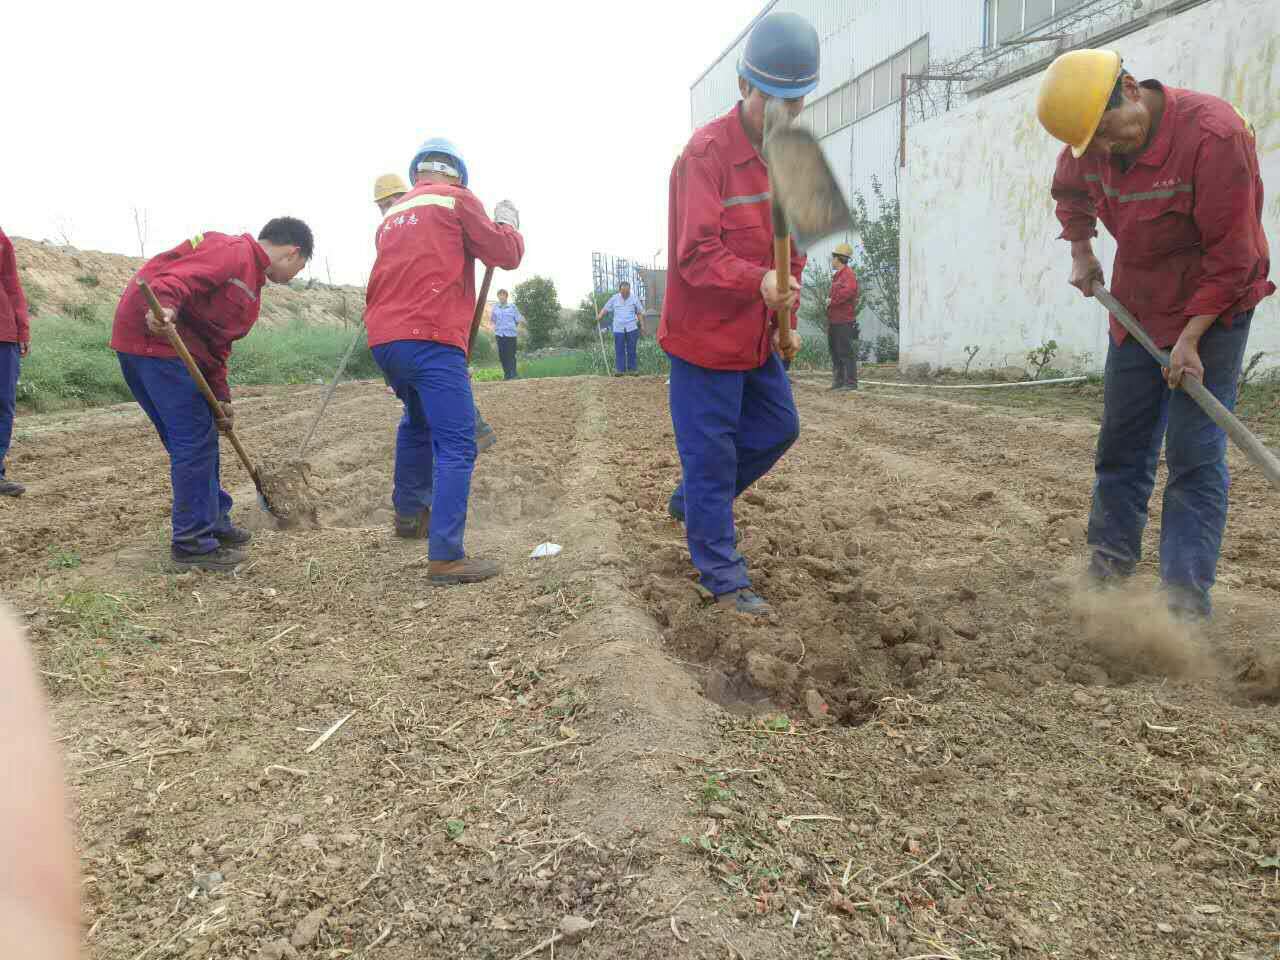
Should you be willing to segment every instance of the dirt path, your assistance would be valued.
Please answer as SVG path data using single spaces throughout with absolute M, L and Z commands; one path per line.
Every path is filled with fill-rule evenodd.
M 1276 725 L 1280 536 L 1274 499 L 1246 467 L 1238 466 L 1216 628 L 1203 643 L 1158 618 L 1103 608 L 1083 622 L 1069 579 L 1081 551 L 1094 432 L 1090 423 L 910 397 L 834 395 L 801 385 L 802 441 L 738 506 L 744 550 L 777 618 L 758 625 L 704 607 L 665 501 L 679 477 L 661 381 L 576 379 L 484 384 L 479 402 L 502 438 L 476 470 L 469 550 L 504 561 L 504 576 L 475 588 L 426 588 L 424 548 L 389 536 L 389 462 L 398 405 L 375 384 L 343 386 L 310 457 L 326 507 L 320 531 L 279 533 L 263 523 L 239 465 L 223 463 L 243 516 L 259 528 L 253 561 L 234 578 L 172 573 L 164 562 L 168 499 L 161 451 L 148 424 L 128 407 L 27 423 L 13 463 L 31 494 L 0 506 L 0 584 L 27 619 L 51 687 L 82 839 L 87 943 L 92 957 L 470 957 L 515 960 L 577 916 L 594 927 L 552 946 L 561 957 L 1272 957 L 1277 949 L 1280 733 Z M 279 457 L 296 445 L 317 391 L 260 394 L 238 404 L 249 448 Z M 556 560 L 528 560 L 530 548 L 549 539 L 565 549 Z

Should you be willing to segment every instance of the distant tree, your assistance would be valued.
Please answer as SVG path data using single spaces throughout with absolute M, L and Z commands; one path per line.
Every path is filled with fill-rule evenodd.
M 826 333 L 828 326 L 828 310 L 833 274 L 826 264 L 811 260 L 807 265 L 802 276 L 801 302 L 798 313 L 802 324 L 808 324 Z
M 135 233 L 139 248 L 139 257 L 146 258 L 145 250 L 149 234 L 149 210 L 133 206 L 132 212 L 135 229 Z
M 854 193 L 852 219 L 860 240 L 861 249 L 854 266 L 861 285 L 860 301 L 866 304 L 886 326 L 895 332 L 899 331 L 899 292 L 900 213 L 898 199 L 886 197 L 880 181 L 873 176 L 871 182 L 876 211 L 873 219 L 866 197 L 859 191 Z
M 547 277 L 535 276 L 515 286 L 514 294 L 515 304 L 526 321 L 529 334 L 528 345 L 530 349 L 538 349 L 550 345 L 561 310 L 554 282 Z
M 597 292 L 582 298 L 576 312 L 577 325 L 582 330 L 594 337 L 596 329 L 600 324 L 608 322 L 607 318 L 597 321 L 599 311 L 617 291 L 612 290 L 605 292 Z

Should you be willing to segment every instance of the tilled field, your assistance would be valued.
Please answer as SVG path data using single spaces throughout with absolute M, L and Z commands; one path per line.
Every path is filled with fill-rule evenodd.
M 0 502 L 0 592 L 24 614 L 50 689 L 83 851 L 85 939 L 94 958 L 719 958 L 1274 957 L 1280 948 L 1280 615 L 1280 510 L 1262 478 L 1238 462 L 1215 627 L 1203 638 L 1170 623 L 1149 596 L 1088 597 L 1074 590 L 1091 479 L 1093 425 L 1084 420 L 877 394 L 837 395 L 800 384 L 802 438 L 780 465 L 738 504 L 743 549 L 776 616 L 760 624 L 706 607 L 665 503 L 679 476 L 661 380 L 570 379 L 482 385 L 478 399 L 502 439 L 479 460 L 468 549 L 505 562 L 501 578 L 475 587 L 432 589 L 425 582 L 425 547 L 390 536 L 389 485 L 397 402 L 374 383 L 342 387 L 310 456 L 323 504 L 320 530 L 277 532 L 257 510 L 243 470 L 223 457 L 239 516 L 259 530 L 251 561 L 234 577 L 174 573 L 167 565 L 168 470 L 151 427 L 133 407 L 20 421 L 10 471 L 29 485 L 26 499 Z M 291 456 L 319 395 L 313 388 L 262 392 L 237 402 L 246 445 L 260 455 Z M 543 540 L 564 546 L 558 559 L 527 559 Z

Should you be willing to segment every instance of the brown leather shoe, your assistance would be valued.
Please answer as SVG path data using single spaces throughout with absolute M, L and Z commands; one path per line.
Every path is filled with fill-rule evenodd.
M 465 558 L 455 561 L 429 561 L 429 574 L 431 582 L 436 585 L 446 585 L 475 583 L 495 577 L 502 571 L 498 563 L 492 561 L 473 558 Z

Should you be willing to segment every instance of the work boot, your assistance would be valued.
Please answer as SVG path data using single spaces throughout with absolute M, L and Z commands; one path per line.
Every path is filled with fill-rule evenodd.
M 25 492 L 25 487 L 21 484 L 13 481 L 0 478 L 0 496 L 17 497 L 21 497 Z
M 252 540 L 252 533 L 244 528 L 229 524 L 226 529 L 215 531 L 214 535 L 222 546 L 238 547 L 247 544 Z
M 772 608 L 768 603 L 748 588 L 743 588 L 738 590 L 716 596 L 715 600 L 718 605 L 738 613 L 756 616 L 765 616 L 772 613 Z
M 192 554 L 171 547 L 171 556 L 172 562 L 182 567 L 198 569 L 214 572 L 233 572 L 236 567 L 247 560 L 247 556 L 244 552 L 228 547 L 221 546 L 210 552 L 201 554 Z
M 394 525 L 394 532 L 396 536 L 405 539 L 424 539 L 428 537 L 430 513 L 430 509 L 426 508 L 418 513 L 408 515 L 396 513 Z
M 455 561 L 429 561 L 429 574 L 433 585 L 446 585 L 476 583 L 497 576 L 501 571 L 500 565 L 493 561 L 471 558 L 465 558 Z

